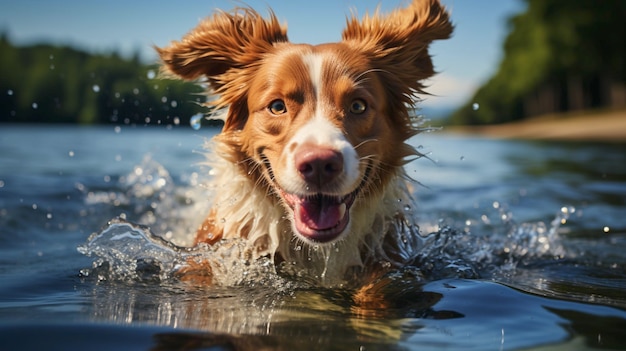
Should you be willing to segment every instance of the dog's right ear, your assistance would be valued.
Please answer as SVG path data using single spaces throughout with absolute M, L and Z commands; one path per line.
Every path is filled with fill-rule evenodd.
M 214 92 L 221 95 L 215 104 L 219 107 L 223 107 L 236 101 L 240 94 L 245 94 L 240 87 L 246 86 L 257 62 L 272 48 L 274 43 L 287 41 L 286 27 L 281 25 L 274 13 L 270 11 L 270 17 L 265 19 L 255 11 L 249 8 L 239 8 L 229 12 L 218 12 L 205 20 L 183 37 L 181 41 L 174 41 L 169 46 L 161 48 L 155 47 L 164 65 L 161 72 L 167 75 L 174 75 L 187 80 L 195 80 L 205 76 Z M 233 86 L 237 89 L 228 89 Z

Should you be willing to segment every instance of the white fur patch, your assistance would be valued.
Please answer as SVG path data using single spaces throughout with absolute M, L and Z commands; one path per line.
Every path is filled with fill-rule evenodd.
M 319 105 L 321 101 L 320 94 L 324 86 L 322 79 L 322 69 L 324 61 L 323 55 L 310 53 L 303 55 L 302 59 L 306 66 L 308 67 L 311 80 L 316 97 L 317 104 Z
M 286 191 L 294 193 L 302 193 L 305 187 L 297 172 L 295 164 L 295 155 L 300 145 L 306 144 L 313 145 L 334 150 L 341 153 L 344 161 L 344 178 L 340 195 L 344 195 L 353 191 L 360 182 L 358 155 L 353 147 L 337 126 L 333 124 L 324 111 L 325 102 L 320 90 L 325 87 L 322 70 L 325 59 L 323 55 L 305 54 L 302 59 L 309 69 L 312 84 L 316 94 L 315 109 L 309 121 L 300 128 L 288 143 L 283 152 L 283 156 L 286 161 L 286 169 L 281 177 L 281 185 Z

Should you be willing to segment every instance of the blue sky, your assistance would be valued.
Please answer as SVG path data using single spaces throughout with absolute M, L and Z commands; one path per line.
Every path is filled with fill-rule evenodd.
M 141 1 L 125 0 L 96 1 L 92 0 L 67 0 L 61 1 L 39 0 L 0 0 L 0 31 L 6 32 L 14 43 L 23 44 L 38 42 L 48 42 L 73 45 L 79 48 L 103 52 L 115 50 L 127 56 L 138 51 L 144 60 L 153 61 L 157 58 L 150 47 L 154 44 L 161 46 L 178 39 L 216 8 L 228 10 L 243 3 L 232 0 Z M 497 68 L 501 58 L 501 44 L 507 33 L 506 21 L 508 17 L 525 9 L 522 0 L 441 0 L 451 11 L 456 28 L 452 39 L 435 43 L 432 47 L 435 65 L 440 74 L 431 80 L 429 92 L 438 96 L 425 99 L 423 106 L 434 108 L 457 106 L 470 98 L 475 89 L 491 76 Z M 339 40 L 347 16 L 355 9 L 359 16 L 367 11 L 372 11 L 380 4 L 384 12 L 405 4 L 408 0 L 316 0 L 310 1 L 260 0 L 249 0 L 244 2 L 265 15 L 268 7 L 272 7 L 280 20 L 288 24 L 288 34 L 291 41 L 296 42 L 320 43 Z

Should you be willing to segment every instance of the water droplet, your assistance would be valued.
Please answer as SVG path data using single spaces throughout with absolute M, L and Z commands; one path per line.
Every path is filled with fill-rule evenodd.
M 156 76 L 156 74 L 154 70 L 148 70 L 147 74 L 147 78 L 150 79 L 154 79 Z
M 32 108 L 35 109 L 39 108 L 38 107 L 38 104 L 35 102 L 32 103 Z
M 47 219 L 52 219 L 52 217 L 53 217 L 51 213 L 47 213 L 46 216 Z
M 5 184 L 3 180 L 0 180 L 0 188 L 3 188 Z
M 133 90 L 133 94 L 136 95 L 140 94 L 139 93 L 139 89 L 138 88 L 134 88 Z
M 101 90 L 100 89 L 99 85 L 95 84 L 92 86 L 92 90 L 96 93 L 97 93 Z
M 172 100 L 170 103 L 170 104 L 172 108 L 176 108 L 177 106 L 177 102 L 176 100 Z
M 498 209 L 500 206 L 499 202 L 495 201 L 492 205 L 494 209 Z
M 475 111 L 477 111 L 480 107 L 481 106 L 477 103 L 473 103 L 472 105 L 472 109 Z
M 37 204 L 32 204 L 32 206 L 33 210 L 37 210 L 38 206 Z
M 405 205 L 404 208 L 405 211 L 410 211 L 411 209 L 412 208 L 408 205 Z
M 7 92 L 8 95 L 11 96 L 14 94 L 13 90 L 11 89 L 10 88 Z
M 481 217 L 482 222 L 486 224 L 490 224 L 490 221 L 487 215 L 483 214 Z
M 180 118 L 178 117 L 174 117 L 173 122 L 174 125 L 180 125 Z
M 121 127 L 119 126 L 115 126 L 114 128 L 114 132 L 117 134 L 119 134 L 121 131 Z
M 75 154 L 74 151 L 70 150 L 68 153 L 69 157 L 74 157 Z
M 604 226 L 603 228 L 603 232 L 605 233 L 609 233 L 610 229 L 608 226 Z
M 465 156 L 461 156 L 460 159 L 460 161 L 464 161 L 465 160 Z
M 190 119 L 190 123 L 191 127 L 195 130 L 199 130 L 201 127 L 201 122 L 204 117 L 205 116 L 201 113 L 200 113 L 193 115 Z

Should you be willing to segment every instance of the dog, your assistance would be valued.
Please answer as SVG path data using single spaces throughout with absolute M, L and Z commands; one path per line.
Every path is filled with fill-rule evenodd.
M 208 103 L 224 122 L 223 130 L 211 141 L 212 185 L 216 193 L 211 210 L 197 232 L 196 242 L 212 245 L 224 239 L 244 239 L 250 257 L 268 256 L 278 264 L 311 273 L 328 284 L 340 284 L 361 272 L 402 265 L 406 258 L 399 249 L 407 223 L 402 211 L 410 194 L 403 165 L 419 153 L 406 142 L 420 131 L 411 113 L 421 94 L 426 94 L 424 81 L 435 73 L 429 50 L 431 41 L 449 38 L 453 30 L 448 11 L 436 0 L 413 0 L 409 5 L 384 14 L 379 10 L 360 19 L 349 17 L 340 42 L 315 45 L 290 43 L 286 29 L 270 9 L 267 19 L 249 7 L 237 8 L 230 12 L 217 12 L 203 21 L 181 39 L 157 50 L 164 74 L 189 81 L 202 80 L 212 98 Z

